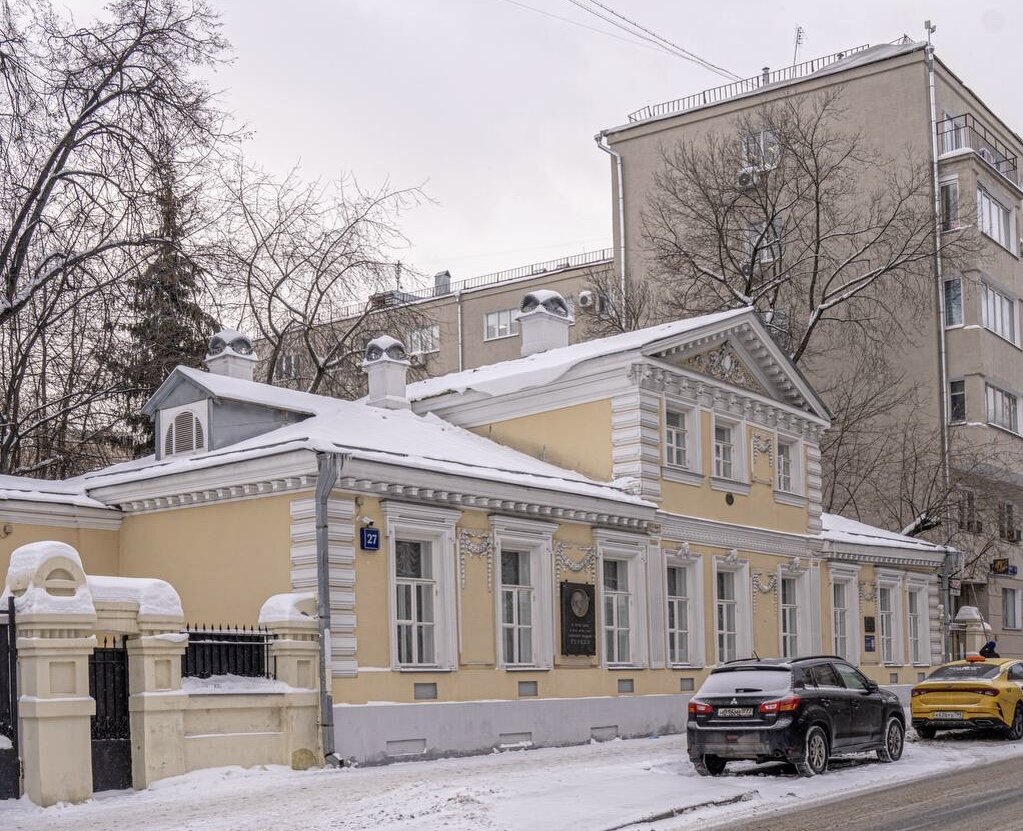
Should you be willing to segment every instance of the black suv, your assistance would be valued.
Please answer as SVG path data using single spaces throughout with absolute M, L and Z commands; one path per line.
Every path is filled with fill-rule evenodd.
M 905 714 L 897 697 L 860 673 L 841 658 L 825 656 L 792 659 L 738 660 L 714 669 L 688 705 L 688 754 L 700 775 L 719 775 L 729 760 L 782 761 L 793 763 L 800 774 L 807 777 L 825 773 L 830 756 L 875 750 L 880 761 L 893 762 L 902 756 L 905 728 Z

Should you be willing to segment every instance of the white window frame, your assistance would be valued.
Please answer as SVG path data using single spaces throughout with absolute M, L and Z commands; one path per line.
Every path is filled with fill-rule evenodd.
M 428 576 L 412 577 L 395 575 L 396 595 L 398 589 L 406 586 L 409 590 L 409 604 L 410 616 L 403 618 L 396 612 L 395 628 L 396 632 L 396 661 L 403 667 L 431 667 L 436 665 L 437 648 L 436 643 L 436 632 L 437 616 L 436 603 L 439 595 L 435 570 L 436 559 L 433 554 L 434 542 L 420 539 L 411 539 L 403 535 L 395 539 L 396 563 L 398 546 L 402 544 L 420 546 L 420 555 L 428 572 Z M 417 632 L 421 629 L 428 629 L 431 636 L 431 660 L 425 660 L 421 654 L 417 660 L 402 661 L 400 631 L 404 627 L 411 627 L 412 641 L 412 651 L 417 652 Z M 421 609 L 419 598 L 421 587 L 424 595 L 429 597 L 429 606 L 432 612 L 429 621 L 421 616 Z M 396 599 L 396 611 L 402 606 Z
M 988 382 L 985 391 L 985 416 L 988 424 L 1015 434 L 1019 435 L 1019 399 L 1015 394 Z M 997 418 L 1000 410 L 1004 412 L 1007 417 L 1007 424 Z
M 777 133 L 769 128 L 741 134 L 741 148 L 743 164 L 748 169 L 758 171 L 766 171 L 774 169 L 780 162 L 781 148 Z M 767 148 L 773 145 L 773 159 Z M 755 152 L 751 152 L 755 146 Z
M 728 557 L 715 556 L 712 572 L 714 654 L 716 663 L 722 663 L 724 658 L 719 647 L 717 578 L 718 572 L 729 572 L 734 574 L 736 610 L 736 658 L 751 657 L 753 647 L 752 624 L 752 591 L 749 562 L 744 560 L 732 559 Z
M 939 204 L 941 213 L 939 217 L 941 232 L 948 232 L 957 230 L 961 228 L 960 198 L 960 189 L 957 176 L 939 181 Z M 947 188 L 955 194 L 951 199 L 954 216 L 951 212 L 946 218 L 945 213 L 946 202 L 944 193 Z
M 496 562 L 495 621 L 495 653 L 499 667 L 510 670 L 535 669 L 550 669 L 554 662 L 554 598 L 553 535 L 557 528 L 557 524 L 495 515 L 490 518 Z M 533 590 L 532 629 L 532 647 L 533 659 L 530 664 L 514 664 L 506 662 L 503 650 L 501 599 L 501 553 L 504 549 L 526 553 L 529 557 L 530 577 Z
M 1002 608 L 1003 612 L 1002 629 L 1009 631 L 1018 631 L 1023 629 L 1023 621 L 1021 621 L 1021 612 L 1023 612 L 1023 606 L 1021 606 L 1021 595 L 1023 595 L 1019 588 L 1002 586 Z M 1013 610 L 1015 618 L 1014 625 L 1010 626 L 1006 621 L 1004 611 L 1006 607 L 1006 593 L 1011 591 L 1013 600 Z
M 300 353 L 294 352 L 285 352 L 278 357 L 274 375 L 275 380 L 282 381 L 289 381 L 299 379 L 301 372 L 301 357 Z
M 666 398 L 662 410 L 662 440 L 664 445 L 662 471 L 664 478 L 669 480 L 692 484 L 701 484 L 703 480 L 702 441 L 702 415 L 698 407 Z M 669 411 L 685 415 L 686 419 L 686 444 L 687 466 L 682 466 L 674 463 L 669 453 L 668 440 L 668 426 L 667 421 Z
M 409 332 L 409 345 L 408 354 L 417 354 L 421 355 L 432 354 L 439 352 L 440 344 L 440 329 L 439 324 L 433 324 L 415 329 Z
M 210 442 L 209 425 L 209 401 L 205 399 L 199 401 L 159 410 L 159 429 L 155 437 L 157 458 L 166 458 L 172 456 L 184 455 L 209 449 Z M 183 450 L 178 450 L 176 446 L 176 436 L 174 440 L 174 448 L 170 453 L 166 453 L 166 441 L 168 428 L 172 430 L 176 418 L 183 413 L 190 413 L 202 431 L 202 442 Z M 193 437 L 195 428 L 193 423 Z
M 599 598 L 600 621 L 599 626 L 601 665 L 605 667 L 644 667 L 648 665 L 649 657 L 648 633 L 649 619 L 647 602 L 646 571 L 647 541 L 634 535 L 599 529 L 594 532 L 598 553 L 597 591 Z M 629 588 L 629 658 L 627 662 L 609 661 L 605 647 L 604 594 L 603 579 L 605 559 L 621 561 L 626 564 Z
M 668 627 L 667 611 L 665 617 L 665 630 L 667 635 L 666 650 L 668 665 L 674 667 L 702 667 L 705 663 L 705 642 L 703 620 L 703 578 L 702 557 L 698 555 L 684 556 L 669 554 L 665 557 L 665 567 L 664 571 L 666 608 L 670 601 L 667 588 L 667 568 L 681 568 L 686 574 L 688 618 L 686 622 L 688 634 L 688 662 L 671 661 L 671 636 Z
M 904 666 L 905 617 L 903 596 L 904 590 L 904 575 L 899 572 L 888 572 L 877 569 L 875 573 L 877 580 L 875 603 L 877 619 L 877 630 L 880 661 L 884 666 Z M 881 590 L 889 590 L 893 606 L 890 611 L 891 629 L 890 637 L 892 644 L 891 655 L 886 657 L 884 644 L 885 636 L 883 614 L 881 608 Z
M 861 644 L 859 582 L 860 567 L 842 564 L 829 563 L 829 597 L 828 604 L 831 611 L 831 646 L 829 651 L 835 651 L 835 614 L 833 585 L 840 584 L 844 587 L 846 608 L 846 655 L 840 656 L 853 666 L 859 666 Z
M 711 431 L 711 472 L 712 480 L 723 485 L 739 484 L 748 486 L 747 459 L 747 434 L 746 425 L 743 420 L 731 418 L 714 413 L 712 418 Z M 719 475 L 717 445 L 717 426 L 729 427 L 732 431 L 732 477 Z
M 967 416 L 966 396 L 965 379 L 959 378 L 955 379 L 950 379 L 948 392 L 949 400 L 949 423 L 953 424 L 967 422 Z M 962 418 L 957 418 L 953 416 L 954 409 L 953 402 L 957 397 L 961 397 L 962 401 Z M 961 393 L 953 391 L 953 385 L 956 384 L 962 385 Z
M 994 197 L 990 190 L 982 184 L 978 184 L 977 191 L 977 207 L 978 227 L 983 234 L 1004 248 L 1014 253 L 1012 242 L 1014 237 L 1015 215 L 1014 209 L 1006 206 L 1002 201 Z
M 1016 346 L 1020 346 L 1019 337 L 1019 324 L 1018 301 L 991 285 L 986 281 L 981 282 L 981 305 L 982 313 L 981 318 L 983 327 L 1002 339 Z
M 784 656 L 783 585 L 782 580 L 791 580 L 795 581 L 796 601 L 794 606 L 796 619 L 796 654 L 787 657 L 797 657 L 820 653 L 818 644 L 820 627 L 819 616 L 814 609 L 820 605 L 813 586 L 820 585 L 816 582 L 818 572 L 805 567 L 793 568 L 782 564 L 776 572 L 778 611 L 778 656 Z
M 909 662 L 916 666 L 930 666 L 934 661 L 932 653 L 934 645 L 933 623 L 931 616 L 931 604 L 932 596 L 937 590 L 936 577 L 932 575 L 907 574 L 905 578 L 907 597 L 906 605 L 907 613 L 907 640 L 909 644 Z M 915 652 L 909 638 L 909 602 L 908 598 L 911 594 L 916 596 L 918 623 L 918 644 Z
M 391 668 L 400 671 L 447 671 L 456 669 L 458 660 L 457 597 L 455 566 L 455 524 L 461 514 L 457 511 L 385 500 L 381 504 L 385 519 L 388 564 L 388 612 Z M 434 639 L 435 661 L 431 664 L 400 664 L 398 659 L 396 594 L 397 590 L 396 561 L 396 544 L 397 539 L 430 543 L 433 579 L 435 583 L 434 610 Z
M 803 458 L 804 454 L 802 441 L 798 438 L 781 433 L 776 433 L 775 440 L 775 466 L 774 489 L 777 494 L 802 497 L 805 493 L 804 486 Z M 781 472 L 782 446 L 789 448 L 790 471 L 789 476 L 790 484 L 787 489 L 782 487 Z
M 943 301 L 945 309 L 944 327 L 948 329 L 960 327 L 964 324 L 963 289 L 962 276 L 954 276 L 944 279 L 943 284 Z M 954 306 L 949 303 L 950 296 L 949 287 L 953 285 L 959 287 L 951 296 L 958 301 Z M 950 314 L 954 309 L 957 314 Z
M 491 341 L 519 336 L 519 322 L 517 318 L 518 309 L 513 308 L 489 311 L 484 314 L 483 341 Z M 490 322 L 492 317 L 496 319 L 495 334 L 490 334 L 491 327 Z M 502 328 L 507 330 L 502 334 Z

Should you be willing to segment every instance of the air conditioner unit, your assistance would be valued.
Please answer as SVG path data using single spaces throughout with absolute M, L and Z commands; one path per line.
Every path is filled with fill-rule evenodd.
M 756 185 L 758 172 L 756 168 L 750 167 L 743 167 L 738 173 L 736 183 L 740 189 L 748 189 Z
M 578 303 L 579 308 L 598 314 L 604 310 L 604 297 L 597 292 L 589 290 L 579 292 Z

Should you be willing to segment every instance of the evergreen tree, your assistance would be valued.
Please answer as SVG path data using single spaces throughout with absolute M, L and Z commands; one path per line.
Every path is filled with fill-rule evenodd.
M 182 251 L 181 243 L 185 235 L 185 205 L 188 199 L 177 176 L 172 152 L 162 147 L 155 175 L 157 186 L 155 198 L 159 218 L 158 235 L 161 241 L 151 262 L 128 281 L 127 290 L 130 313 L 119 354 L 108 356 L 107 363 L 126 389 L 123 406 L 127 433 L 116 442 L 135 456 L 153 451 L 153 427 L 149 418 L 139 412 L 142 406 L 177 365 L 200 367 L 205 356 L 209 336 L 219 328 L 217 321 L 205 311 L 200 302 L 200 268 Z

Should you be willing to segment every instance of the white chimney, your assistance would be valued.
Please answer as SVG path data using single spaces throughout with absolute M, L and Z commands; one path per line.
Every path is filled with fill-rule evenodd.
M 251 340 L 245 335 L 235 330 L 227 329 L 212 336 L 209 341 L 205 363 L 211 373 L 252 381 L 257 360 Z
M 368 388 L 367 405 L 389 409 L 406 409 L 410 406 L 406 396 L 406 375 L 410 364 L 403 344 L 395 338 L 384 335 L 370 341 L 367 345 L 362 366 L 368 377 Z
M 521 355 L 525 356 L 569 345 L 569 327 L 575 321 L 567 302 L 561 294 L 553 290 L 541 289 L 526 294 L 523 298 L 517 318 L 520 327 L 521 339 Z

